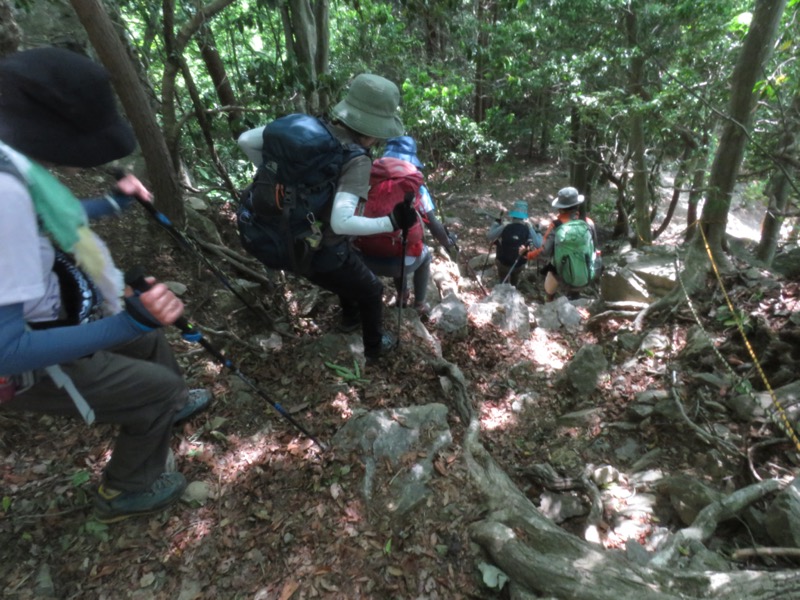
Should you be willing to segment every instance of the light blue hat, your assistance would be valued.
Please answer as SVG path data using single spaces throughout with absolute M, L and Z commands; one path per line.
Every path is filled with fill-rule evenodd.
M 410 136 L 405 135 L 388 139 L 386 145 L 386 149 L 383 155 L 385 157 L 391 157 L 406 161 L 421 169 L 424 167 L 416 155 L 417 151 L 417 145 L 414 139 Z
M 528 204 L 524 201 L 519 200 L 515 201 L 512 209 L 509 213 L 510 217 L 524 220 L 528 218 Z

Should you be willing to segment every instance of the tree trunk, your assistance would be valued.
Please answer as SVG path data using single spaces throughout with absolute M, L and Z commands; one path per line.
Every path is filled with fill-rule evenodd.
M 715 261 L 724 268 L 729 265 L 723 251 L 723 244 L 734 186 L 744 154 L 750 125 L 756 103 L 756 97 L 753 91 L 756 82 L 763 72 L 764 67 L 773 49 L 780 22 L 787 0 L 756 0 L 755 10 L 731 79 L 731 93 L 727 122 L 724 127 L 710 173 L 708 194 L 701 216 L 701 226 L 705 228 L 710 248 Z M 689 251 L 705 254 L 703 236 L 696 236 Z
M 762 223 L 761 236 L 756 253 L 756 257 L 768 265 L 772 263 L 780 237 L 780 232 L 784 219 L 783 214 L 789 204 L 790 174 L 794 172 L 796 163 L 788 158 L 795 156 L 797 128 L 800 122 L 800 93 L 795 98 L 784 128 L 784 133 L 778 147 L 775 160 L 778 161 L 777 168 L 767 184 L 766 193 L 769 200 L 766 214 Z
M 0 58 L 17 50 L 21 39 L 21 33 L 14 17 L 12 7 L 7 0 L 0 0 Z
M 329 62 L 330 58 L 330 33 L 329 29 L 330 13 L 330 7 L 329 0 L 317 0 L 313 7 L 316 25 L 317 45 L 315 57 L 315 62 L 317 77 L 315 84 L 317 91 L 318 113 L 326 113 L 331 103 L 330 91 L 328 86 L 322 87 L 319 86 L 319 78 L 324 75 L 328 75 L 330 68 Z
M 287 53 L 296 69 L 296 76 L 303 91 L 302 98 L 296 104 L 297 111 L 319 114 L 327 108 L 328 96 L 320 96 L 319 76 L 328 72 L 329 48 L 329 0 L 290 0 L 282 6 L 281 11 Z
M 644 129 L 644 117 L 641 110 L 638 106 L 638 100 L 643 98 L 643 86 L 645 61 L 638 44 L 637 19 L 638 6 L 632 3 L 625 15 L 625 23 L 628 42 L 632 55 L 630 68 L 628 90 L 630 95 L 635 98 L 635 106 L 631 108 L 630 125 L 630 138 L 633 173 L 633 189 L 636 239 L 635 246 L 651 244 L 650 196 L 648 190 L 648 176 L 645 153 L 646 147 Z
M 205 23 L 201 28 L 197 42 L 207 70 L 213 82 L 219 102 L 222 107 L 234 107 L 238 103 L 226 71 L 225 65 L 219 54 L 213 32 Z M 234 109 L 227 111 L 227 118 L 232 139 L 236 140 L 247 127 L 243 122 L 242 116 L 240 111 Z
M 685 144 L 676 173 L 673 183 L 673 192 L 671 200 L 663 220 L 659 227 L 652 233 L 652 239 L 655 240 L 667 229 L 673 217 L 680 200 L 681 192 L 691 170 L 693 152 L 697 149 L 697 144 L 688 136 L 684 138 Z
M 709 149 L 709 133 L 710 127 L 705 127 L 704 129 L 699 151 L 695 157 L 693 164 L 693 172 L 691 186 L 688 198 L 687 209 L 685 241 L 689 242 L 696 231 L 695 226 L 698 220 L 697 211 L 698 204 L 701 199 L 706 175 Z
M 176 171 L 172 166 L 164 136 L 150 107 L 149 99 L 138 78 L 136 69 L 131 62 L 119 37 L 100 0 L 70 0 L 98 56 L 111 74 L 111 80 L 138 139 L 147 170 L 149 184 L 159 204 L 159 210 L 176 222 L 182 222 L 184 212 L 182 192 Z

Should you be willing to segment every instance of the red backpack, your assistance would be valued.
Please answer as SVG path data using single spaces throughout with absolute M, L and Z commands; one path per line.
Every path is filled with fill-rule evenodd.
M 423 182 L 423 176 L 414 165 L 406 161 L 390 157 L 384 157 L 373 161 L 370 177 L 370 189 L 367 200 L 363 207 L 362 216 L 374 218 L 389 215 L 397 204 L 403 201 L 407 191 L 416 193 L 414 206 L 419 213 L 421 209 L 419 189 Z M 401 230 L 392 232 L 375 234 L 356 238 L 354 244 L 364 255 L 374 257 L 399 257 L 403 255 Z M 418 219 L 408 232 L 406 255 L 417 257 L 422 253 L 423 245 L 422 222 Z

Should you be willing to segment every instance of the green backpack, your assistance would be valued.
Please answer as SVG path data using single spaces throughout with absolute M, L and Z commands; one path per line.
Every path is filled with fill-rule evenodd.
M 594 262 L 595 250 L 592 235 L 588 225 L 583 219 L 575 219 L 562 224 L 555 229 L 554 258 L 554 265 L 557 273 L 563 282 L 575 288 L 583 287 L 589 284 L 595 276 Z

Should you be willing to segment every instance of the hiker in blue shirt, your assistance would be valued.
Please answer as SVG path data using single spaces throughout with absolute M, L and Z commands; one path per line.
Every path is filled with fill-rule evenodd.
M 528 205 L 525 201 L 517 200 L 509 213 L 510 221 L 504 223 L 501 218 L 496 219 L 487 234 L 488 240 L 496 245 L 496 257 L 495 262 L 499 283 L 507 280 L 512 286 L 516 287 L 527 261 L 520 253 L 521 248 L 533 249 L 539 247 L 542 242 L 542 235 L 528 222 Z
M 189 391 L 176 360 L 160 328 L 175 322 L 183 312 L 183 303 L 162 283 L 137 296 L 126 295 L 122 278 L 103 242 L 89 229 L 88 218 L 114 213 L 137 197 L 150 203 L 152 194 L 132 175 L 121 175 L 112 194 L 83 204 L 43 166 L 95 167 L 123 157 L 134 151 L 135 139 L 129 125 L 119 116 L 106 69 L 84 56 L 63 49 L 39 48 L 11 54 L 0 60 L 0 237 L 4 241 L 0 254 L 0 411 L 23 411 L 72 417 L 120 426 L 115 444 L 94 499 L 96 517 L 106 523 L 163 509 L 178 500 L 187 484 L 183 474 L 166 471 L 173 425 L 207 407 L 211 397 L 205 390 Z
M 412 275 L 414 297 L 413 308 L 423 317 L 428 315 L 429 307 L 426 301 L 432 255 L 430 248 L 423 243 L 421 253 L 417 256 L 406 255 L 405 260 L 405 276 Z M 448 252 L 452 252 L 456 244 L 456 238 L 448 233 L 443 225 L 436 217 L 436 208 L 431 193 L 424 183 L 419 189 L 417 204 L 422 221 L 433 236 Z M 405 307 L 409 304 L 411 292 L 409 284 L 400 280 L 400 260 L 393 257 L 374 257 L 365 253 L 363 257 L 366 264 L 376 275 L 393 278 L 399 305 Z M 424 167 L 417 155 L 417 145 L 413 137 L 405 135 L 388 139 L 383 156 L 409 162 L 421 172 Z M 405 291 L 400 299 L 401 289 Z

